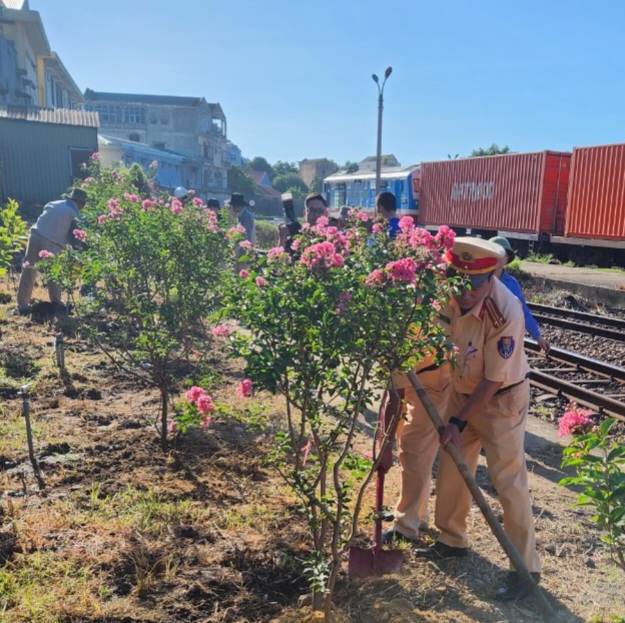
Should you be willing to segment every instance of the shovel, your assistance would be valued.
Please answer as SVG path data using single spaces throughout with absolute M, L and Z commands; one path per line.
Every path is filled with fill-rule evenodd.
M 348 572 L 351 577 L 366 577 L 376 575 L 381 575 L 398 571 L 403 561 L 403 553 L 399 550 L 386 550 L 382 548 L 382 519 L 385 475 L 392 465 L 392 442 L 397 424 L 400 405 L 397 395 L 391 391 L 388 402 L 383 401 L 379 411 L 378 444 L 383 440 L 385 440 L 378 462 L 376 473 L 376 504 L 374 542 L 372 547 L 366 548 L 351 545 L 349 549 Z

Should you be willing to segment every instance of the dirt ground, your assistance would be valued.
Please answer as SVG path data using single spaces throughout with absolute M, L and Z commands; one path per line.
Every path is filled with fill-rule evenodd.
M 301 576 L 301 560 L 306 548 L 303 516 L 285 486 L 263 461 L 282 419 L 280 399 L 262 394 L 244 403 L 233 396 L 242 372 L 217 352 L 210 363 L 215 397 L 225 413 L 209 431 L 186 434 L 167 455 L 162 452 L 150 420 L 158 410 L 157 393 L 111 367 L 105 357 L 69 335 L 67 339 L 67 376 L 60 375 L 53 361 L 54 326 L 47 320 L 10 316 L 11 301 L 0 306 L 0 393 L 3 397 L 0 424 L 0 622 L 5 623 L 180 623 L 289 622 L 312 620 L 297 604 L 307 588 Z M 423 621 L 458 622 L 534 622 L 543 620 L 530 602 L 501 607 L 492 600 L 496 585 L 505 573 L 506 561 L 476 507 L 471 514 L 472 553 L 468 559 L 437 564 L 415 559 L 404 545 L 406 559 L 400 574 L 353 583 L 343 576 L 337 594 L 337 620 L 363 623 Z M 544 563 L 543 586 L 563 621 L 622 621 L 625 616 L 625 576 L 612 565 L 586 510 L 573 509 L 574 493 L 557 485 L 562 445 L 552 424 L 533 417 L 527 435 L 527 454 L 540 551 Z M 45 496 L 39 493 L 28 460 L 18 387 L 30 378 L 36 451 L 46 485 Z M 375 413 L 365 414 L 357 447 L 368 451 Z M 478 481 L 495 508 L 500 511 L 482 461 Z M 391 506 L 397 494 L 398 472 L 394 468 L 388 479 L 387 504 Z

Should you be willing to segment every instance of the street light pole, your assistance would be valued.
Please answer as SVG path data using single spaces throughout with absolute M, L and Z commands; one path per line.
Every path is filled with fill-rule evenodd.
M 392 72 L 392 68 L 390 65 L 385 71 L 383 80 L 381 84 L 377 75 L 372 73 L 372 78 L 378 88 L 378 115 L 377 138 L 376 169 L 376 181 L 375 185 L 376 189 L 376 196 L 379 194 L 381 185 L 381 168 L 382 146 L 382 131 L 383 109 L 383 99 L 384 87 L 388 78 Z

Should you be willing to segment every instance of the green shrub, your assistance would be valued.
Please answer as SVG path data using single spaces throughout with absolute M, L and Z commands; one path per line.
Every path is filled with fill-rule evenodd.
M 256 220 L 256 241 L 258 248 L 265 249 L 273 248 L 279 244 L 279 235 L 278 226 L 274 222 L 263 220 Z

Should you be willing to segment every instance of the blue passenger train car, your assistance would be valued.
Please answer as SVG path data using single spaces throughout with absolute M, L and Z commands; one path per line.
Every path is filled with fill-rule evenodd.
M 332 211 L 337 210 L 344 206 L 362 209 L 368 212 L 375 212 L 375 180 L 376 176 L 374 171 L 365 170 L 352 173 L 338 172 L 324 179 L 324 191 Z M 391 191 L 397 198 L 398 216 L 409 215 L 417 216 L 419 205 L 418 189 L 419 185 L 419 165 L 414 165 L 409 167 L 384 168 L 381 175 L 381 191 Z

